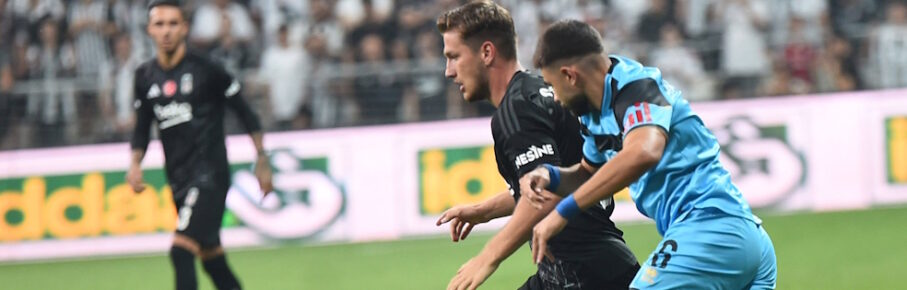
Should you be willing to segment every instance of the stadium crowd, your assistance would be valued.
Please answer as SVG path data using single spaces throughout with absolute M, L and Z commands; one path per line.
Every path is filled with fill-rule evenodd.
M 511 11 L 519 37 L 519 60 L 528 68 L 538 34 L 551 22 L 565 18 L 583 19 L 603 32 L 607 50 L 661 68 L 665 78 L 693 101 L 702 101 L 907 87 L 907 4 L 903 1 L 838 0 L 649 0 L 645 1 L 587 0 L 502 0 L 502 4 Z M 434 19 L 442 11 L 458 6 L 462 0 L 186 0 L 191 49 L 211 56 L 243 80 L 245 97 L 256 106 L 268 131 L 276 131 L 450 119 L 489 115 L 492 109 L 463 103 L 458 90 L 443 77 L 444 61 Z M 0 0 L 0 150 L 124 141 L 132 133 L 133 70 L 155 53 L 144 31 L 147 19 L 146 0 Z M 233 120 L 227 130 L 236 133 L 237 123 Z

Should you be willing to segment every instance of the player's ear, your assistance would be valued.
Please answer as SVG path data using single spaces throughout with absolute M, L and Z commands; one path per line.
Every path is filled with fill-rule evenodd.
M 479 53 L 484 65 L 489 66 L 493 61 L 496 56 L 496 51 L 494 46 L 491 41 L 486 41 L 481 44 L 479 49 Z
M 566 65 L 565 66 L 561 66 L 559 70 L 560 74 L 564 79 L 568 83 L 573 86 L 577 86 L 577 72 L 575 67 Z

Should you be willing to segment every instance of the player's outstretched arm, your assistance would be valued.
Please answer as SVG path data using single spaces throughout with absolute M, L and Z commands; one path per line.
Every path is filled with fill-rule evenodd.
M 636 180 L 659 162 L 663 154 L 667 141 L 667 133 L 662 127 L 648 125 L 635 128 L 628 133 L 623 144 L 623 150 L 603 166 L 585 183 L 577 189 L 575 193 L 560 201 L 555 212 L 550 213 L 543 221 L 536 225 L 533 231 L 532 244 L 533 259 L 538 263 L 546 253 L 547 240 L 559 232 L 566 224 L 568 219 L 601 200 L 611 196 Z
M 500 217 L 512 215 L 516 203 L 508 191 L 502 191 L 493 197 L 480 203 L 468 205 L 461 205 L 455 206 L 443 212 L 436 223 L 437 227 L 450 222 L 450 234 L 453 242 L 457 242 L 466 238 L 469 234 L 475 225 L 481 224 Z
M 658 126 L 650 125 L 636 128 L 628 133 L 623 144 L 623 150 L 607 163 L 573 194 L 577 204 L 581 209 L 585 209 L 603 199 L 611 196 L 632 183 L 657 164 L 661 160 L 667 141 L 667 132 Z
M 500 263 L 512 254 L 529 239 L 532 227 L 554 209 L 560 199 L 556 197 L 546 202 L 541 210 L 538 210 L 528 203 L 526 196 L 521 196 L 521 200 L 517 204 L 512 217 L 501 231 L 492 238 L 478 255 L 471 259 L 459 269 L 457 275 L 449 282 L 448 289 L 458 289 L 480 285 L 494 272 Z

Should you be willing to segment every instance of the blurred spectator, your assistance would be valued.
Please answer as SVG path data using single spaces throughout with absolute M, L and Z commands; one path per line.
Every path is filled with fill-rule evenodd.
M 330 0 L 309 0 L 310 12 L 312 16 L 308 25 L 308 31 L 305 32 L 304 37 L 308 51 L 317 58 L 322 57 L 338 58 L 343 49 L 344 41 L 344 31 L 332 13 L 332 5 Z M 309 47 L 311 43 L 317 45 Z M 317 41 L 309 43 L 312 39 Z
M 641 16 L 637 29 L 637 39 L 649 43 L 657 43 L 660 37 L 662 27 L 673 22 L 673 15 L 668 9 L 666 0 L 650 0 L 648 8 Z
M 850 41 L 855 41 L 856 39 L 865 37 L 869 30 L 871 24 L 879 20 L 880 6 L 879 1 L 869 0 L 829 0 L 831 25 L 836 35 L 839 35 Z
M 251 5 L 252 17 L 261 21 L 261 32 L 264 36 L 266 46 L 275 45 L 278 41 L 277 36 L 281 27 L 286 26 L 288 30 L 288 40 L 291 45 L 297 46 L 302 44 L 306 22 L 308 22 L 311 1 L 301 0 L 252 0 Z
M 370 17 L 385 20 L 392 15 L 394 0 L 336 0 L 334 6 L 332 13 L 336 15 L 340 23 L 347 31 L 351 31 L 355 27 L 359 26 Z
M 259 70 L 259 80 L 268 87 L 267 92 L 270 116 L 274 120 L 270 128 L 276 130 L 288 130 L 293 128 L 293 121 L 295 116 L 306 102 L 306 90 L 308 86 L 310 63 L 308 54 L 300 46 L 290 44 L 288 27 L 284 26 L 278 28 L 277 43 L 265 50 Z
M 403 91 L 402 84 L 398 76 L 387 71 L 385 63 L 386 59 L 385 42 L 379 34 L 368 34 L 363 37 L 359 47 L 359 52 L 362 66 L 354 82 L 356 102 L 358 106 L 360 124 L 375 124 L 386 123 L 396 120 L 397 112 L 400 105 Z
M 877 87 L 884 88 L 907 87 L 907 4 L 900 2 L 891 2 L 886 9 L 886 20 L 876 30 L 871 41 L 871 53 L 876 57 L 872 61 L 875 63 L 876 69 L 872 74 L 877 76 L 878 82 Z
M 728 81 L 735 83 L 745 96 L 753 96 L 761 78 L 769 72 L 771 62 L 767 55 L 766 42 L 761 31 L 766 28 L 769 13 L 767 4 L 765 0 L 734 0 L 723 2 L 721 12 L 725 29 L 723 39 L 721 64 Z
M 244 43 L 252 40 L 255 33 L 255 27 L 246 8 L 241 5 L 230 0 L 213 0 L 200 6 L 193 17 L 190 38 L 195 45 L 204 48 L 211 48 L 218 45 L 217 40 L 229 37 L 233 41 Z
M 687 0 L 682 2 L 677 6 L 684 11 L 682 20 L 685 24 L 684 27 L 686 34 L 692 37 L 697 38 L 703 35 L 707 30 L 710 11 L 715 4 L 716 0 Z
M 10 43 L 12 42 L 13 28 L 14 23 L 11 11 L 7 7 L 7 0 L 0 0 L 0 54 L 9 55 Z
M 54 20 L 47 18 L 40 27 L 40 46 L 29 49 L 28 58 L 32 68 L 30 71 L 34 79 L 40 79 L 44 90 L 40 93 L 33 94 L 28 97 L 27 109 L 29 116 L 40 121 L 41 129 L 38 133 L 41 144 L 46 145 L 61 145 L 66 140 L 72 140 L 77 132 L 75 125 L 76 105 L 72 88 L 64 85 L 59 79 L 68 76 L 72 76 L 75 68 L 75 56 L 70 44 L 61 44 L 58 24 Z
M 542 29 L 540 21 L 540 4 L 541 0 L 532 0 L 530 1 L 520 1 L 519 5 L 513 3 L 510 10 L 511 16 L 514 22 L 515 30 L 517 37 L 517 54 L 518 60 L 521 64 L 526 65 L 532 64 L 532 58 L 536 45 L 538 37 Z M 440 50 L 436 53 L 440 54 Z
M 326 0 L 311 0 L 310 4 L 313 22 L 306 34 L 305 43 L 305 50 L 311 56 L 310 71 L 310 96 L 312 111 L 319 113 L 311 116 L 311 125 L 318 128 L 337 126 L 339 117 L 339 107 L 343 98 L 336 98 L 327 74 L 331 72 L 338 72 L 333 68 L 343 49 L 343 31 L 331 13 L 330 3 Z M 350 53 L 350 61 L 354 61 Z
M 519 37 L 518 57 L 525 66 L 531 59 L 539 32 L 552 22 L 568 17 L 586 21 L 601 31 L 607 52 L 631 57 L 660 68 L 666 80 L 694 101 L 718 98 L 736 98 L 907 86 L 907 13 L 902 1 L 842 0 L 660 0 L 638 1 L 592 0 L 500 0 L 511 11 Z M 438 14 L 461 4 L 464 0 L 190 0 L 183 3 L 192 22 L 191 43 L 249 82 L 250 99 L 276 120 L 270 127 L 279 130 L 487 116 L 491 106 L 465 104 L 460 93 L 443 78 L 443 60 L 434 21 Z M 98 140 L 121 140 L 133 114 L 127 106 L 132 93 L 128 84 L 136 59 L 146 59 L 154 53 L 146 34 L 147 0 L 0 0 L 0 96 L 19 93 L 20 111 L 36 123 L 9 114 L 5 124 L 6 147 L 41 146 Z M 74 128 L 90 128 L 99 127 L 95 134 L 84 134 Z M 279 41 L 279 27 L 286 26 L 286 43 Z M 15 106 L 0 102 L 0 110 L 15 112 Z M 41 30 L 45 19 L 56 23 L 55 28 Z M 101 71 L 100 85 L 92 80 L 93 71 Z M 51 42 L 47 35 L 58 34 Z M 73 100 L 73 92 L 83 94 Z
M 403 122 L 411 122 L 418 121 L 420 116 L 420 98 L 417 92 L 413 89 L 415 74 L 398 72 L 404 72 L 408 69 L 414 69 L 410 62 L 410 56 L 408 44 L 398 38 L 391 46 L 391 64 L 394 69 L 396 75 L 395 80 L 396 84 L 400 87 L 400 106 L 397 114 L 396 119 Z
M 813 68 L 817 52 L 812 43 L 808 41 L 805 35 L 805 21 L 795 16 L 790 22 L 790 30 L 788 33 L 788 40 L 783 51 L 783 58 L 789 70 L 791 77 L 796 78 L 808 84 L 812 84 L 812 77 L 811 73 Z
M 448 107 L 445 92 L 446 80 L 442 74 L 418 73 L 414 75 L 414 89 L 419 98 L 418 103 L 418 110 L 419 120 L 423 121 L 432 120 L 440 120 L 445 118 L 446 113 L 450 108 Z M 429 69 L 439 67 L 444 67 L 444 60 L 440 57 L 442 50 L 438 33 L 433 30 L 424 30 L 418 37 L 416 45 L 416 66 L 423 69 Z
M 790 6 L 790 14 L 789 21 L 797 20 L 802 21 L 802 40 L 813 45 L 821 45 L 823 42 L 823 36 L 827 34 L 826 27 L 830 27 L 828 24 L 830 20 L 828 18 L 828 0 L 799 0 L 788 2 Z
M 150 38 L 147 35 L 146 28 L 148 13 L 146 4 L 146 0 L 114 0 L 110 9 L 112 16 L 112 21 L 118 32 L 122 32 L 131 36 L 131 45 L 133 50 L 133 54 L 140 59 L 146 59 L 152 57 L 154 48 Z
M 646 12 L 650 3 L 647 1 L 627 1 L 613 0 L 608 3 L 617 11 L 614 15 L 616 16 L 615 22 L 625 23 L 630 29 L 632 32 L 640 23 L 641 15 Z
M 759 94 L 765 96 L 781 96 L 790 95 L 794 93 L 792 82 L 794 83 L 800 80 L 792 79 L 790 71 L 782 59 L 772 62 L 772 73 L 763 82 Z
M 395 10 L 396 14 L 396 28 L 395 39 L 404 43 L 415 43 L 418 33 L 426 27 L 433 27 L 433 18 L 419 10 L 420 9 L 424 9 L 424 4 L 416 1 L 410 1 L 403 4 L 397 3 L 398 9 Z
M 76 70 L 79 76 L 89 78 L 98 76 L 99 65 L 108 60 L 109 56 L 106 38 L 110 28 L 106 22 L 107 10 L 106 2 L 102 0 L 77 0 L 72 3 L 68 12 L 69 32 L 73 39 L 75 52 L 77 56 Z
M 11 58 L 9 60 L 12 69 L 13 77 L 18 80 L 26 80 L 31 77 L 30 73 L 32 66 L 29 56 L 30 46 L 29 34 L 23 29 L 14 33 L 12 44 L 10 51 Z
M 379 12 L 373 4 L 371 0 L 364 0 L 362 3 L 364 14 L 363 20 L 350 30 L 347 36 L 346 44 L 352 48 L 359 47 L 364 38 L 374 35 L 379 36 L 383 42 L 382 46 L 390 42 L 394 37 L 396 32 L 393 24 L 389 21 L 387 16 Z
M 132 103 L 135 99 L 133 82 L 135 69 L 140 65 L 142 59 L 135 54 L 132 45 L 132 36 L 126 33 L 122 33 L 115 38 L 114 45 L 114 58 L 105 62 L 101 67 L 101 74 L 99 80 L 99 105 L 104 121 L 101 130 L 106 135 L 104 139 L 120 141 L 126 140 L 133 128 L 134 118 Z
M 15 81 L 13 74 L 12 66 L 5 59 L 0 61 L 0 150 L 16 147 L 12 143 L 14 138 L 9 136 L 16 136 L 18 132 L 19 123 L 23 109 L 18 107 L 19 99 L 14 96 L 12 91 Z
M 844 61 L 839 57 L 842 53 L 842 51 L 850 49 L 849 43 L 844 39 L 836 38 L 829 41 L 828 45 L 820 55 L 813 70 L 816 91 L 821 92 L 831 92 L 852 90 L 858 88 L 858 82 L 855 74 L 848 70 Z
M 57 22 L 63 21 L 65 16 L 65 7 L 62 1 L 58 0 L 8 0 L 6 9 L 11 13 L 18 25 L 22 25 L 26 27 L 33 37 L 37 37 L 41 22 L 44 18 L 48 17 Z
M 233 21 L 230 17 L 224 14 L 220 22 L 222 26 L 220 30 L 221 34 L 218 38 L 216 44 L 209 50 L 209 56 L 214 60 L 222 64 L 228 72 L 234 75 L 239 74 L 241 69 L 245 67 L 250 62 L 249 57 L 250 49 L 247 42 L 236 38 L 232 32 L 234 26 L 232 25 Z
M 690 100 L 706 100 L 712 95 L 707 88 L 711 82 L 704 72 L 700 61 L 697 55 L 689 49 L 683 46 L 683 39 L 679 28 L 673 25 L 669 24 L 662 27 L 660 44 L 655 48 L 651 54 L 651 65 L 657 67 L 661 70 L 663 77 L 676 88 L 684 92 L 684 97 Z

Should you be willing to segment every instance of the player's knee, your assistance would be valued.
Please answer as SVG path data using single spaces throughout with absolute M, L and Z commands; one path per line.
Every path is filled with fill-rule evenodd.
M 173 239 L 172 246 L 174 248 L 180 248 L 185 250 L 189 252 L 195 256 L 200 256 L 200 247 L 198 242 L 191 238 L 187 236 L 180 234 L 176 234 Z
M 206 248 L 202 248 L 199 253 L 199 257 L 203 260 L 209 260 L 224 255 L 224 251 L 222 246 L 214 246 L 216 247 Z

